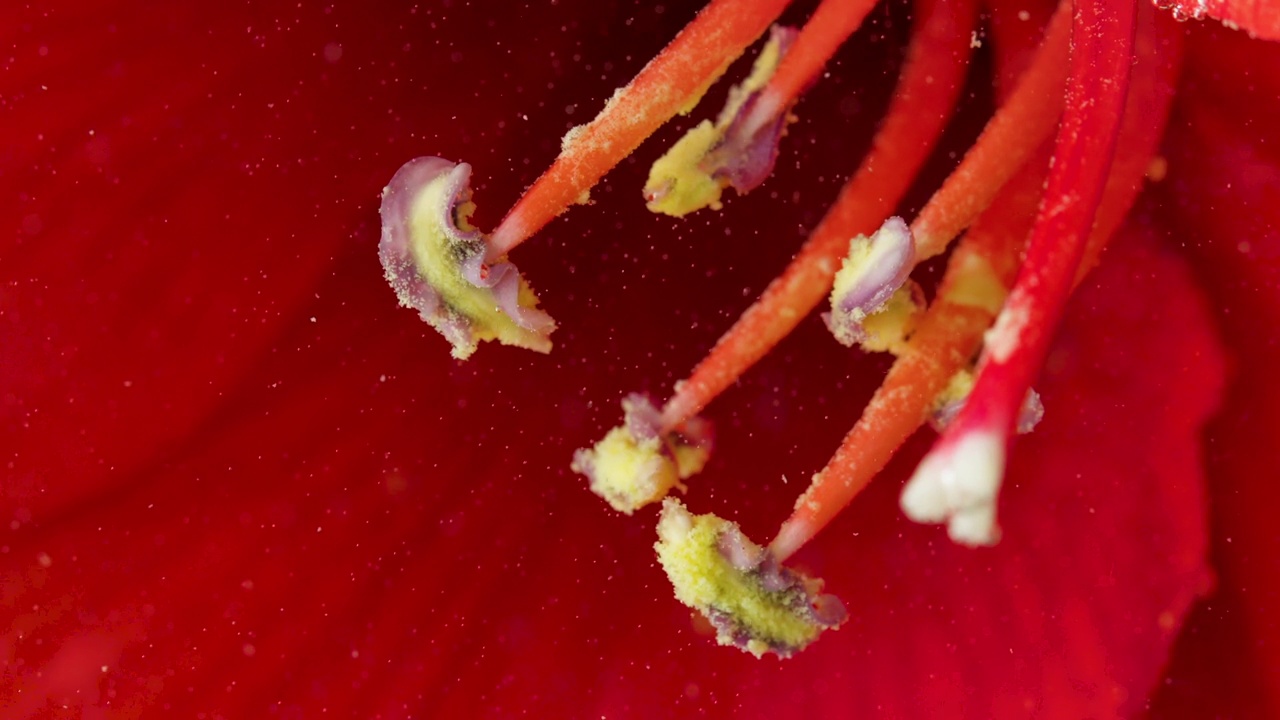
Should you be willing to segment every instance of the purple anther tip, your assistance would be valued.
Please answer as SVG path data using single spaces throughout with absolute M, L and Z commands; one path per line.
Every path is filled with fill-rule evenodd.
M 492 326 L 492 319 L 465 314 L 457 300 L 470 292 L 480 292 L 521 330 L 518 337 L 505 336 L 503 341 L 546 352 L 551 347 L 547 338 L 555 323 L 545 312 L 520 304 L 522 280 L 515 266 L 507 261 L 485 264 L 486 238 L 478 229 L 464 229 L 466 217 L 459 211 L 470 199 L 471 166 L 434 157 L 419 157 L 404 164 L 383 190 L 380 212 L 383 227 L 378 252 L 387 279 L 403 305 L 417 310 L 423 319 L 444 335 L 454 347 L 456 357 L 465 358 L 476 348 L 477 332 Z M 437 288 L 424 270 L 425 259 L 414 256 L 424 250 L 414 242 L 415 222 L 424 223 L 423 213 L 429 213 L 430 227 L 439 234 L 432 251 L 440 254 L 428 261 L 466 283 L 448 282 Z M 428 187 L 443 179 L 439 203 L 425 209 L 418 205 Z M 458 290 L 469 284 L 474 290 Z
M 419 272 L 412 248 L 412 224 L 413 207 L 421 190 L 443 176 L 448 176 L 449 187 L 446 192 L 452 207 L 457 195 L 465 190 L 471 167 L 465 164 L 459 165 L 439 157 L 419 157 L 408 162 L 398 169 L 382 193 L 380 212 L 382 222 L 379 256 L 387 279 L 403 305 L 418 310 L 423 320 L 433 324 L 453 342 L 448 326 L 457 324 L 456 334 L 467 335 L 465 324 L 461 318 L 446 317 L 440 295 Z M 442 225 L 457 232 L 453 222 Z
M 850 241 L 850 253 L 841 270 L 837 273 L 831 301 L 832 312 L 823 315 L 823 319 L 837 340 L 846 345 L 852 345 L 865 337 L 862 325 L 866 317 L 880 310 L 907 281 L 915 263 L 914 242 L 909 228 L 901 217 L 890 217 L 870 238 L 859 236 Z
M 704 168 L 710 170 L 714 176 L 725 180 L 740 193 L 746 193 L 760 185 L 771 174 L 779 153 L 779 145 L 785 129 L 789 106 L 777 108 L 771 116 L 762 119 L 756 116 L 763 89 L 739 91 L 747 95 L 739 101 L 722 139 L 706 158 Z M 773 25 L 769 42 L 777 44 L 780 56 L 785 56 L 798 34 L 795 28 Z M 722 115 L 721 124 L 726 120 Z
M 914 266 L 915 253 L 913 240 L 909 228 L 903 219 L 895 216 L 888 219 L 870 238 L 870 253 L 857 270 L 854 280 L 839 298 L 836 305 L 840 312 L 848 314 L 859 312 L 865 315 L 874 312 L 884 305 L 899 287 L 904 284 Z
M 1021 435 L 1031 433 L 1044 417 L 1045 410 L 1039 394 L 1033 389 L 1029 389 L 1020 408 L 1015 428 L 1016 433 Z M 929 419 L 930 424 L 936 431 L 941 432 L 954 421 L 964 406 L 967 398 L 959 398 L 947 402 L 935 408 L 932 412 Z
M 815 626 L 822 628 L 836 628 L 847 619 L 847 612 L 842 602 L 833 595 L 821 594 L 822 581 L 809 578 L 782 565 L 773 554 L 751 541 L 735 526 L 731 526 L 720 534 L 717 543 L 717 550 L 733 568 L 753 578 L 762 590 L 778 597 L 786 607 Z M 781 644 L 768 638 L 757 637 L 732 614 L 713 607 L 706 616 L 722 637 L 740 648 L 747 649 L 753 640 L 762 641 L 774 652 L 784 658 L 803 648 Z

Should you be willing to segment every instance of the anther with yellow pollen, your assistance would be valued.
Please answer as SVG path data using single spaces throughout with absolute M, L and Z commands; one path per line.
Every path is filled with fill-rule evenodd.
M 482 340 L 493 340 L 547 353 L 552 346 L 548 336 L 555 326 L 550 316 L 536 308 L 538 301 L 513 264 L 505 262 L 485 263 L 485 237 L 467 222 L 474 208 L 470 200 L 470 166 L 431 157 L 415 159 L 401 168 L 383 192 L 380 255 L 386 277 L 404 306 L 413 308 L 452 344 L 454 358 L 467 359 Z
M 659 407 L 637 394 L 623 400 L 624 423 L 573 459 L 572 466 L 615 509 L 628 515 L 662 500 L 656 551 L 680 601 L 704 614 L 720 640 L 755 654 L 791 655 L 844 620 L 844 608 L 814 581 L 781 565 L 820 532 L 881 471 L 908 437 L 929 423 L 943 435 L 901 493 L 901 511 L 918 522 L 946 523 L 955 542 L 980 546 L 998 541 L 998 493 L 1012 433 L 1033 428 L 1045 411 L 1032 387 L 1070 291 L 1093 264 L 1133 204 L 1164 128 L 1180 55 L 1180 37 L 1161 14 L 1122 0 L 1064 0 L 1050 19 L 992 30 L 999 105 L 975 142 L 911 222 L 892 216 L 948 122 L 966 74 L 978 12 L 976 0 L 915 0 L 911 39 L 895 93 L 869 152 L 791 262 Z M 692 106 L 745 48 L 762 36 L 788 3 L 777 0 L 715 0 L 589 122 L 567 135 L 560 155 L 487 237 L 469 226 L 468 167 L 430 158 L 406 164 L 383 195 L 383 260 L 398 294 L 467 356 L 482 338 L 547 351 L 551 324 L 505 255 L 575 202 L 662 123 Z M 826 299 L 825 323 L 840 344 L 895 356 L 883 384 L 825 467 L 815 474 L 768 547 L 757 546 L 726 519 L 692 513 L 668 494 L 708 465 L 712 432 L 699 414 Z M 800 32 L 775 27 L 750 76 L 734 88 L 717 120 L 700 124 L 655 165 L 644 193 L 651 210 L 678 215 L 718 205 L 725 187 L 747 193 L 771 171 L 797 100 L 874 5 L 866 0 L 824 0 Z M 911 278 L 921 262 L 950 251 L 945 271 L 931 294 Z M 1025 66 L 1010 48 L 1034 50 Z
M 665 499 L 658 526 L 659 541 L 654 545 L 661 565 L 674 585 L 677 599 L 702 613 L 717 630 L 717 640 L 724 645 L 734 645 L 759 657 L 767 651 L 786 657 L 810 644 L 823 630 L 838 627 L 846 617 L 845 609 L 836 597 L 820 594 L 822 583 L 781 566 L 772 554 L 748 540 L 735 524 L 710 514 L 694 516 L 677 499 Z
M 661 500 L 674 488 L 685 489 L 680 481 L 701 471 L 710 454 L 712 440 L 710 425 L 696 418 L 687 423 L 681 432 L 662 432 L 657 411 L 646 397 L 634 393 L 623 400 L 625 423 L 614 429 L 592 448 L 577 451 L 571 466 L 573 470 L 589 477 L 591 490 L 602 497 L 616 510 L 628 515 L 646 505 Z
M 843 41 L 855 31 L 875 4 L 874 0 L 823 0 L 801 31 L 775 25 L 748 78 L 730 91 L 727 102 L 714 123 L 707 119 L 691 130 L 654 164 L 643 192 L 650 210 L 679 217 L 706 207 L 719 210 L 722 190 L 730 186 L 743 195 L 761 184 L 773 169 L 791 108 L 805 87 L 810 86 Z

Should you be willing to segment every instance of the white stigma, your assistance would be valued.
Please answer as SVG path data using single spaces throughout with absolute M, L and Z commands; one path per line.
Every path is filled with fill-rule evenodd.
M 900 501 L 901 510 L 913 521 L 932 524 L 947 523 L 949 536 L 957 543 L 970 546 L 993 545 L 999 540 L 999 529 L 996 520 L 996 504 L 1005 464 L 1005 440 L 1000 434 L 987 431 L 970 431 L 957 439 L 931 451 L 920 464 L 904 489 Z

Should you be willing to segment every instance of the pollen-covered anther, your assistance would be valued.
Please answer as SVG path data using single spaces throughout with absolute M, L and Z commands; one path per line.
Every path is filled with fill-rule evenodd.
M 768 651 L 785 658 L 803 649 L 825 630 L 837 628 L 847 617 L 843 604 L 835 596 L 821 594 L 822 582 L 782 566 L 771 553 L 744 536 L 736 524 L 710 514 L 693 515 L 674 497 L 664 500 L 655 547 L 661 565 L 673 584 L 677 600 L 703 614 L 716 629 L 719 644 L 732 645 L 759 657 Z
M 907 280 L 915 261 L 913 238 L 907 225 L 900 217 L 891 217 L 871 236 L 859 235 L 850 241 L 849 251 L 834 279 L 834 284 L 830 298 L 831 311 L 822 316 L 836 340 L 847 346 L 861 344 L 866 350 L 898 352 L 914 325 L 915 316 L 923 306 L 923 297 L 918 287 Z
M 904 489 L 899 503 L 903 511 L 912 521 L 934 524 L 947 523 L 949 536 L 957 543 L 972 546 L 992 545 L 998 542 L 1000 533 L 996 520 L 996 506 L 1005 464 L 1005 438 L 997 433 L 975 430 L 959 436 L 950 442 L 941 443 L 924 458 Z
M 687 490 L 681 482 L 701 471 L 709 457 L 713 441 L 710 423 L 693 417 L 677 431 L 663 431 L 659 412 L 645 395 L 633 394 L 623 399 L 624 424 L 613 429 L 591 448 L 576 451 L 571 467 L 573 471 L 588 476 L 591 491 L 604 499 L 616 510 L 628 515 L 643 507 L 666 497 L 672 489 Z
M 420 157 L 403 165 L 383 191 L 381 206 L 382 231 L 379 252 L 386 277 L 403 306 L 413 308 L 451 343 L 453 357 L 463 360 L 472 355 L 480 341 L 492 340 L 545 353 L 553 347 L 549 336 L 556 326 L 550 316 L 536 308 L 538 301 L 514 265 L 504 260 L 486 264 L 486 237 L 468 222 L 474 207 L 469 186 L 470 166 L 432 157 Z
M 788 115 L 786 107 L 773 107 L 761 94 L 797 34 L 795 29 L 775 25 L 748 78 L 730 90 L 726 103 L 715 122 L 706 119 L 692 129 L 652 166 L 644 191 L 647 206 L 652 211 L 679 217 L 703 208 L 720 209 L 720 199 L 724 188 L 733 187 L 738 193 L 746 193 L 760 185 L 772 170 L 777 158 L 779 142 L 784 133 Z
M 930 414 L 929 423 L 937 432 L 942 432 L 959 414 L 974 386 L 974 377 L 972 369 L 963 369 L 952 377 L 947 387 L 937 398 Z M 1044 417 L 1045 409 L 1039 394 L 1033 389 L 1029 389 L 1020 408 L 1018 419 L 1015 429 L 1018 434 L 1027 434 L 1033 431 Z

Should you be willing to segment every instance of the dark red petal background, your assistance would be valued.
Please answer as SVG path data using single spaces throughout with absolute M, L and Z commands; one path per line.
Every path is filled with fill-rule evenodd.
M 1200 718 L 1219 707 L 1232 707 L 1255 686 L 1269 689 L 1272 712 L 1280 712 L 1280 623 L 1274 611 L 1280 601 L 1280 540 L 1271 511 L 1280 501 L 1280 486 L 1276 482 L 1280 451 L 1275 440 L 1280 423 L 1280 388 L 1275 373 L 1280 364 L 1280 210 L 1275 201 L 1280 179 L 1280 44 L 1244 41 L 1243 35 L 1210 25 L 1192 35 L 1182 86 L 1166 142 L 1170 180 L 1160 186 L 1163 211 L 1159 220 L 1169 228 L 1169 240 L 1189 253 L 1214 305 L 1222 335 L 1226 339 L 1232 381 L 1221 411 L 1208 429 L 1207 448 L 1213 498 L 1210 515 L 1215 526 L 1213 556 L 1222 589 L 1195 615 L 1182 640 L 1160 705 Z
M 482 215 L 490 221 L 553 156 L 563 131 L 586 118 L 690 16 L 693 9 L 597 2 L 491 9 L 455 3 L 377 8 L 253 2 L 213 12 L 163 4 L 80 3 L 2 8 L 0 196 L 18 201 L 1 211 L 0 318 L 3 493 L 0 507 L 1 709 L 13 717 L 302 717 L 782 715 L 917 717 L 1107 716 L 1141 710 L 1192 595 L 1208 586 L 1198 424 L 1213 407 L 1220 365 L 1213 314 L 1169 239 L 1133 230 L 1078 299 L 1042 384 L 1050 418 L 1018 448 L 1003 511 L 1007 539 L 996 551 L 968 552 L 901 518 L 895 504 L 908 456 L 800 558 L 851 605 L 852 623 L 785 665 L 719 648 L 695 630 L 652 560 L 653 516 L 613 517 L 566 468 L 570 452 L 616 420 L 622 392 L 669 387 L 780 267 L 856 161 L 891 84 L 905 23 L 878 11 L 863 54 L 849 54 L 801 108 L 790 160 L 750 201 L 683 224 L 645 214 L 638 201 L 644 167 L 632 163 L 516 257 L 563 326 L 551 358 L 493 346 L 457 366 L 431 331 L 395 304 L 376 263 L 377 192 L 404 159 L 429 152 L 476 163 Z M 733 517 L 763 540 L 857 414 L 885 363 L 849 357 L 811 321 L 716 407 L 723 448 L 689 503 Z M 1259 341 L 1257 305 L 1242 302 L 1222 330 Z M 1214 472 L 1258 472 L 1243 454 L 1210 445 Z M 1226 262 L 1208 273 L 1220 289 L 1250 274 Z

